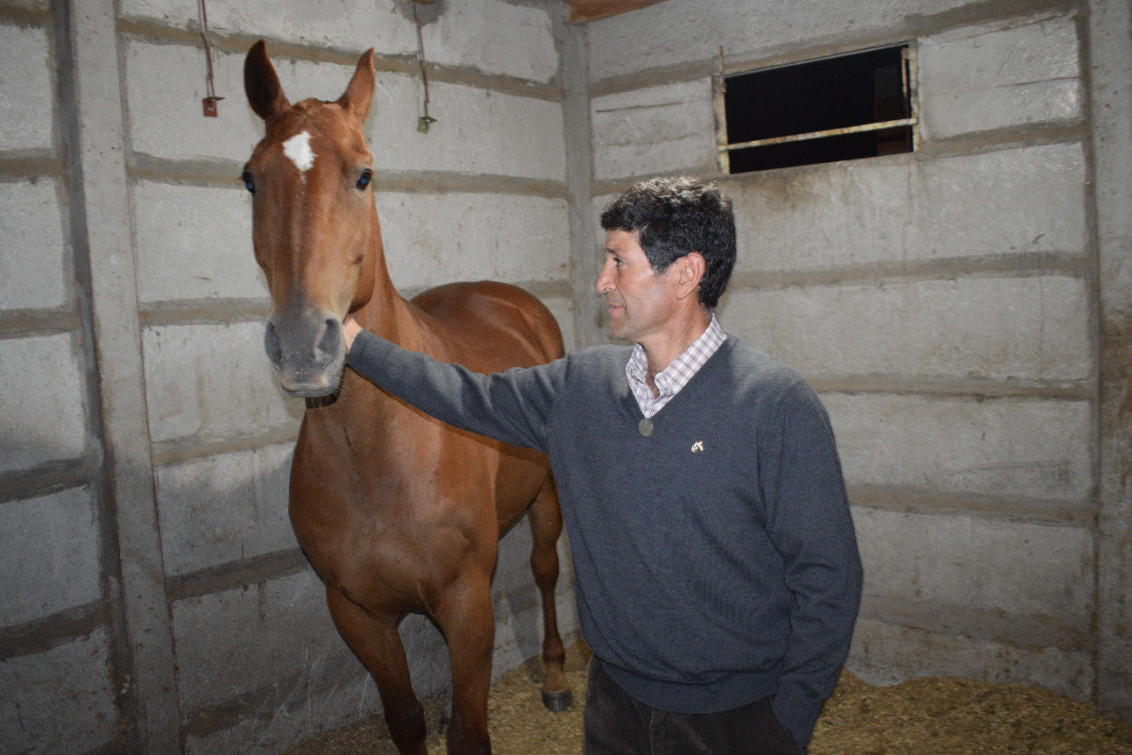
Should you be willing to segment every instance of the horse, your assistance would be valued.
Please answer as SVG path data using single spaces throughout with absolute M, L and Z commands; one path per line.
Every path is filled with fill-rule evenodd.
M 423 707 L 411 688 L 408 663 L 397 627 L 408 613 L 423 613 L 440 628 L 451 659 L 452 692 L 447 744 L 452 753 L 489 753 L 487 710 L 495 625 L 490 585 L 497 558 L 499 536 L 527 514 L 533 540 L 530 563 L 543 605 L 543 703 L 555 712 L 571 706 L 571 694 L 563 671 L 564 647 L 557 626 L 554 591 L 560 569 L 555 545 L 563 527 L 559 503 L 545 456 L 444 425 L 395 398 L 344 367 L 343 319 L 352 315 L 361 326 L 407 348 L 484 373 L 547 362 L 564 355 L 561 333 L 553 316 L 531 293 L 498 282 L 454 283 L 427 290 L 409 301 L 398 295 L 387 270 L 374 195 L 374 171 L 363 128 L 374 93 L 373 49 L 362 55 L 344 94 L 335 102 L 307 99 L 291 105 L 260 39 L 244 60 L 245 91 L 251 108 L 265 123 L 265 133 L 243 170 L 242 180 L 252 194 L 254 255 L 265 276 L 273 307 L 266 326 L 265 348 L 285 394 L 308 399 L 290 469 L 289 516 L 299 544 L 325 586 L 328 608 L 338 631 L 375 679 L 392 739 L 401 753 L 427 753 Z

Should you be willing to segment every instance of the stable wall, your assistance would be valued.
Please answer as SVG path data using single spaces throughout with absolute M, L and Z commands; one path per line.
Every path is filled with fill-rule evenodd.
M 587 27 L 593 145 L 593 214 L 633 178 L 685 172 L 716 178 L 736 203 L 740 252 L 735 277 L 718 313 L 725 328 L 795 366 L 821 392 L 837 434 L 865 568 L 865 596 L 848 666 L 868 681 L 886 683 L 920 675 L 959 675 L 995 682 L 1032 683 L 1095 702 L 1108 713 L 1132 719 L 1129 677 L 1127 494 L 1123 489 L 1129 441 L 1123 399 L 1127 392 L 1127 284 L 1129 139 L 1128 4 L 1053 2 L 764 3 L 668 1 Z M 906 42 L 917 48 L 920 120 L 916 153 L 742 175 L 721 176 L 715 149 L 711 77 Z M 1119 325 L 1111 336 L 1101 324 L 1108 317 Z
M 478 0 L 420 8 L 434 122 L 427 136 L 416 129 L 424 95 L 417 58 L 417 31 L 409 0 L 352 3 L 208 2 L 219 118 L 202 118 L 206 64 L 195 2 L 0 2 L 0 344 L 0 416 L 0 586 L 0 751 L 278 752 L 301 738 L 381 709 L 373 683 L 333 629 L 320 585 L 295 543 L 286 514 L 287 475 L 303 404 L 280 393 L 262 349 L 263 325 L 271 306 L 251 249 L 249 198 L 237 176 L 264 128 L 246 105 L 241 81 L 244 52 L 263 36 L 291 100 L 340 96 L 363 49 L 376 47 L 377 91 L 368 130 L 391 277 L 405 296 L 450 280 L 491 278 L 520 284 L 543 299 L 560 320 L 568 346 L 574 344 L 562 88 L 556 37 L 561 20 L 538 3 Z M 540 652 L 541 618 L 528 564 L 530 536 L 523 523 L 504 538 L 495 585 L 497 621 L 495 674 Z M 402 628 L 419 694 L 433 696 L 449 685 L 447 653 L 434 626 L 411 616 Z M 558 610 L 564 635 L 576 630 L 568 559 L 564 558 Z
M 688 171 L 719 178 L 739 209 L 741 262 L 720 314 L 726 328 L 795 364 L 819 389 L 835 420 L 866 565 L 866 598 L 850 668 L 874 682 L 934 673 L 1040 684 L 1098 702 L 1106 712 L 1127 717 L 1132 704 L 1129 626 L 1132 498 L 1125 492 L 1132 260 L 1130 11 L 1126 3 L 1086 2 L 776 4 L 672 0 L 586 26 L 562 24 L 559 5 L 519 0 L 468 0 L 422 16 L 434 125 L 427 137 L 414 130 L 422 96 L 408 0 L 358 4 L 210 2 L 220 118 L 201 118 L 205 63 L 193 3 L 0 1 L 0 414 L 0 585 L 0 751 L 278 751 L 311 733 L 378 709 L 372 684 L 329 624 L 319 585 L 296 548 L 284 513 L 286 470 L 302 406 L 279 395 L 261 350 L 267 295 L 251 255 L 248 201 L 236 177 L 262 128 L 243 102 L 240 67 L 249 44 L 265 35 L 289 95 L 337 98 L 363 48 L 377 46 L 378 92 L 369 128 L 391 275 L 406 294 L 455 278 L 499 277 L 530 288 L 558 315 L 569 345 L 604 341 L 601 301 L 591 289 L 601 260 L 595 217 L 635 177 Z M 915 154 L 742 176 L 717 176 L 710 90 L 721 44 L 728 72 L 912 40 L 920 48 L 921 150 Z M 497 673 L 537 652 L 537 622 L 526 564 L 525 526 L 505 538 L 497 581 Z M 447 658 L 435 629 L 411 620 L 404 631 L 422 695 L 446 686 Z M 574 622 L 568 578 L 559 589 L 564 630 Z

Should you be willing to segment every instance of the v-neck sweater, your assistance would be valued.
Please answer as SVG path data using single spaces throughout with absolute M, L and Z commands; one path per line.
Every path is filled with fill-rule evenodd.
M 534 448 L 548 455 L 558 489 L 572 554 L 579 620 L 584 639 L 614 681 L 642 703 L 658 709 L 691 714 L 728 710 L 770 695 L 776 715 L 803 747 L 846 659 L 860 598 L 862 571 L 829 417 L 815 393 L 790 367 L 730 335 L 687 385 L 651 419 L 652 432 L 645 437 L 638 426 L 643 416 L 624 375 L 629 347 L 599 345 L 544 365 L 485 376 L 405 350 L 363 331 L 350 350 L 346 364 L 377 385 L 447 423 L 512 444 Z

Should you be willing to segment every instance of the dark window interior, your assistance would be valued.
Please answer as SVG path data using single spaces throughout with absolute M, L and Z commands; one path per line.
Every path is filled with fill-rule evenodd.
M 904 54 L 905 45 L 726 77 L 724 97 L 728 144 L 833 130 L 912 117 L 906 78 Z M 798 141 L 730 150 L 730 173 L 739 173 L 913 151 L 912 125 L 905 125 L 860 133 L 834 134 Z

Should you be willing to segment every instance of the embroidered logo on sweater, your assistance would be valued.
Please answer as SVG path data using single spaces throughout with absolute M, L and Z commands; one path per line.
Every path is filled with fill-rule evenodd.
M 700 453 L 704 451 L 704 444 L 702 440 L 698 440 L 692 445 L 691 450 L 692 453 Z

